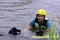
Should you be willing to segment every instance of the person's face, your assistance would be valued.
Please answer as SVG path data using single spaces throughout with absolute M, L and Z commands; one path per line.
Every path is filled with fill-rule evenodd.
M 38 15 L 37 18 L 39 22 L 43 21 L 45 19 L 44 15 Z

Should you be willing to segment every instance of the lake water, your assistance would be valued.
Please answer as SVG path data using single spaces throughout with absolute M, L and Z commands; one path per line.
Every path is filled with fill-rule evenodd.
M 55 31 L 53 32 L 55 32 L 59 31 L 60 27 L 58 26 L 60 26 L 59 21 L 60 23 L 60 0 L 0 0 L 0 34 L 3 34 L 5 36 L 1 36 L 0 39 L 1 40 L 37 40 L 37 39 L 33 39 L 28 36 L 25 37 L 23 31 L 27 24 L 28 26 L 29 22 L 35 18 L 36 12 L 38 9 L 45 9 L 47 13 L 47 16 L 46 17 L 50 19 L 51 22 L 54 26 Z M 9 36 L 8 32 L 12 27 L 16 27 L 17 29 L 21 29 L 22 31 L 21 35 L 16 36 L 10 35 Z M 39 40 L 40 39 L 38 39 L 38 40 Z

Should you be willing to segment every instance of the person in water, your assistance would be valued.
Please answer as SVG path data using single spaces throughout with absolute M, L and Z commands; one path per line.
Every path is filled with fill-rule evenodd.
M 37 10 L 36 14 L 36 18 L 33 18 L 35 19 L 31 21 L 27 27 L 27 29 L 28 29 L 33 32 L 36 32 L 36 35 L 38 35 L 42 36 L 44 33 L 45 31 L 45 33 L 49 31 L 51 24 L 49 20 L 45 18 L 46 16 L 46 11 L 44 9 L 40 9 L 38 10 Z

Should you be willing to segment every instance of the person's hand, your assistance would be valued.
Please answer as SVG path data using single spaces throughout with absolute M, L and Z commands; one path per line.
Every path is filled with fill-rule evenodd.
M 29 31 L 31 28 L 31 26 L 26 26 L 26 27 Z

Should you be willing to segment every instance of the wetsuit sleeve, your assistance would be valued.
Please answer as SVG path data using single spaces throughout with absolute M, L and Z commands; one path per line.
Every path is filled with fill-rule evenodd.
M 34 24 L 35 23 L 33 19 L 29 24 L 30 27 L 31 25 L 31 28 Z
M 47 21 L 47 29 L 50 29 L 51 25 L 51 22 L 49 21 Z

